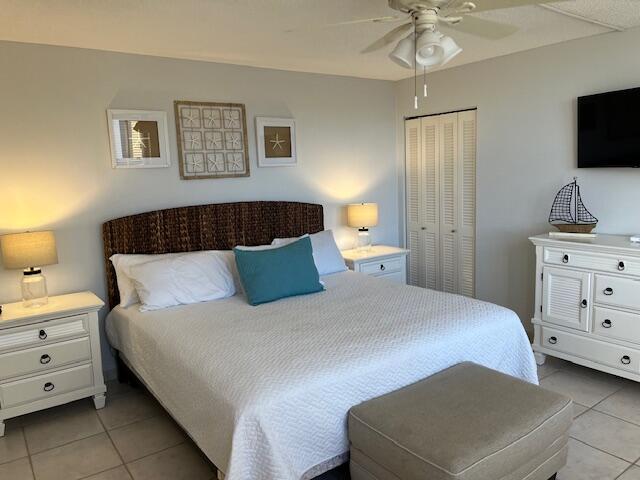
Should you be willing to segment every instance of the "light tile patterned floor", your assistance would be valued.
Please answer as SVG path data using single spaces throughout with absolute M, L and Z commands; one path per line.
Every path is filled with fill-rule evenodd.
M 596 371 L 554 358 L 548 357 L 546 364 L 539 368 L 540 386 L 571 396 L 574 400 L 576 417 L 570 434 L 569 455 L 567 466 L 558 474 L 558 480 L 640 480 L 640 384 Z
M 182 480 L 215 479 L 215 468 L 155 401 L 144 391 L 110 382 L 106 408 L 96 411 L 89 399 L 9 420 L 7 424 L 7 434 L 0 441 L 0 480 Z M 571 434 L 568 464 L 559 474 L 558 480 L 640 480 L 640 384 L 601 373 L 549 357 L 547 363 L 539 369 L 540 384 L 544 387 L 569 395 L 574 399 L 576 419 Z M 344 467 L 323 476 L 323 480 L 348 480 L 348 470 Z
M 0 480 L 136 480 L 207 480 L 215 478 L 215 469 L 199 450 L 151 396 L 145 391 L 109 382 L 106 408 L 96 411 L 90 399 L 20 417 L 7 421 L 6 434 L 0 441 Z

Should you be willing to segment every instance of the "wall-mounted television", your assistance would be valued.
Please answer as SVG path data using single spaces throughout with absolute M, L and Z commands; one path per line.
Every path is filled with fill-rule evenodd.
M 581 97 L 578 98 L 578 168 L 615 167 L 629 167 L 640 168 L 640 88 L 624 90 Z

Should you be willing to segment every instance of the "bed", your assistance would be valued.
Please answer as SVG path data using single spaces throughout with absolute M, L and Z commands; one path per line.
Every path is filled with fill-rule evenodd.
M 536 369 L 528 339 L 517 316 L 506 308 L 463 297 L 389 282 L 349 271 L 322 277 L 327 290 L 317 294 L 289 298 L 251 308 L 242 296 L 140 314 L 136 306 L 119 308 L 114 270 L 106 261 L 111 312 L 105 322 L 109 341 L 127 364 L 229 480 L 310 479 L 347 461 L 346 413 L 351 406 L 412 383 L 462 361 L 472 361 L 537 384 Z M 322 206 L 289 202 L 247 202 L 190 207 L 154 212 L 107 222 L 104 227 L 105 259 L 115 253 L 154 253 L 231 248 L 234 244 L 268 244 L 272 239 L 322 231 Z

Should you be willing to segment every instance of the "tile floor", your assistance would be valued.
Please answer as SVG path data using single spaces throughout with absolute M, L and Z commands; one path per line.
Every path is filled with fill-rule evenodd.
M 132 480 L 207 480 L 216 478 L 215 469 L 199 450 L 150 395 L 143 390 L 135 389 L 109 381 L 106 408 L 96 411 L 89 399 L 20 417 L 7 421 L 5 437 L 0 438 L 0 480 Z
M 202 454 L 150 395 L 143 391 L 111 382 L 108 386 L 107 406 L 96 412 L 90 399 L 8 420 L 6 436 L 0 439 L 0 480 L 195 480 L 215 478 L 215 468 Z M 571 396 L 576 404 L 576 418 L 571 434 L 568 464 L 559 474 L 558 480 L 640 480 L 640 384 L 574 365 L 550 357 L 538 371 L 542 386 Z M 322 480 L 348 480 L 348 470 L 343 467 L 322 476 Z

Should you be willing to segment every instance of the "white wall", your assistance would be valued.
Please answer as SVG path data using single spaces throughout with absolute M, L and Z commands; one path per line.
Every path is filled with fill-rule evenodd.
M 534 282 L 534 249 L 526 237 L 551 230 L 546 221 L 557 189 L 577 175 L 582 188 L 582 195 L 586 205 L 600 220 L 597 231 L 608 233 L 640 232 L 640 169 L 608 169 L 578 170 L 576 156 L 576 96 L 640 86 L 640 28 L 625 32 L 598 36 L 493 59 L 428 75 L 429 96 L 417 112 L 413 107 L 413 82 L 408 80 L 397 83 L 397 122 L 400 199 L 404 196 L 404 117 L 436 113 L 478 107 L 477 234 L 477 297 L 515 309 L 528 329 L 533 310 Z M 404 226 L 401 215 L 400 234 L 404 237 Z
M 341 247 L 351 247 L 356 233 L 344 226 L 342 205 L 355 201 L 379 202 L 381 225 L 371 231 L 375 242 L 398 244 L 397 196 L 394 106 L 394 84 L 389 82 L 289 72 L 76 49 L 0 42 L 0 233 L 40 229 L 56 230 L 60 264 L 44 268 L 52 295 L 89 288 L 105 299 L 104 272 L 100 226 L 103 221 L 129 214 L 170 207 L 242 200 L 290 200 L 323 203 L 326 227 L 335 229 Z M 184 181 L 179 179 L 173 101 L 178 99 L 246 103 L 252 176 L 238 179 Z M 168 114 L 172 164 L 168 169 L 134 170 L 112 170 L 106 119 L 106 108 L 165 110 Z M 256 162 L 254 120 L 256 115 L 292 117 L 296 118 L 299 167 L 259 169 Z M 0 302 L 18 301 L 20 272 L 0 269 Z

